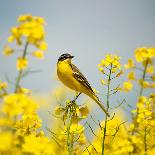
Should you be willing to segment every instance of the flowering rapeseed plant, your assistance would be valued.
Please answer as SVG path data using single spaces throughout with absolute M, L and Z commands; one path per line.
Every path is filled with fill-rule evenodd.
M 101 121 L 92 116 L 89 106 L 77 102 L 77 98 L 66 100 L 66 90 L 62 89 L 55 89 L 57 101 L 59 104 L 54 109 L 50 110 L 51 115 L 46 116 L 50 117 L 54 116 L 55 120 L 51 122 L 52 126 L 46 129 L 42 127 L 43 121 L 38 114 L 38 110 L 41 109 L 38 103 L 34 98 L 33 91 L 21 86 L 21 79 L 29 73 L 29 56 L 33 56 L 40 59 L 44 57 L 44 52 L 47 48 L 47 44 L 45 40 L 45 32 L 44 27 L 46 23 L 44 19 L 37 16 L 27 15 L 19 16 L 17 26 L 11 28 L 11 34 L 8 38 L 8 42 L 10 43 L 14 42 L 19 49 L 11 48 L 13 47 L 7 45 L 4 47 L 3 54 L 9 56 L 17 54 L 17 59 L 16 66 L 18 73 L 14 83 L 15 87 L 14 90 L 11 90 L 9 81 L 7 82 L 0 80 L 0 141 L 0 154 L 5 155 L 58 155 L 77 155 L 81 154 L 86 155 L 96 155 L 100 154 L 109 155 L 150 155 L 155 154 L 155 94 L 153 91 L 155 87 L 154 61 L 155 57 L 155 48 L 136 48 L 134 60 L 130 58 L 124 66 L 120 63 L 120 57 L 115 55 L 109 54 L 104 58 L 98 66 L 99 70 L 102 75 L 101 84 L 104 89 L 104 93 L 95 91 L 102 96 L 105 102 L 107 109 L 111 116 L 108 120 L 107 116 Z M 122 104 L 126 101 L 125 97 L 118 105 L 115 103 L 111 103 L 112 98 L 118 97 L 119 93 L 134 91 L 136 85 L 137 102 L 134 108 L 134 103 L 127 103 L 131 107 L 131 118 L 128 114 L 129 120 L 123 115 L 121 113 L 117 114 L 116 109 L 122 106 L 127 106 Z M 127 75 L 126 81 L 117 85 L 114 84 L 124 75 Z M 32 45 L 36 50 L 28 50 Z M 90 133 L 94 136 L 90 139 Z M 116 107 L 112 106 L 112 104 L 116 104 Z M 149 92 L 144 91 L 149 89 Z

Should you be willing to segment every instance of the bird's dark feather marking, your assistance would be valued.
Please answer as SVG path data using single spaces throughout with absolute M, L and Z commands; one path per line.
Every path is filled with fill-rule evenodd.
M 86 87 L 93 93 L 94 93 L 94 92 L 86 78 L 84 76 L 75 65 L 71 64 L 70 65 L 73 71 L 73 74 L 76 80 L 77 80 Z

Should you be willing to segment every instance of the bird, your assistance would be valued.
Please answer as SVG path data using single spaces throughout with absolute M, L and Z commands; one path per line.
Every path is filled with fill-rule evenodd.
M 77 97 L 82 93 L 83 93 L 88 96 L 95 101 L 108 117 L 110 116 L 106 109 L 102 104 L 97 96 L 93 90 L 87 79 L 85 77 L 76 66 L 72 63 L 72 59 L 75 57 L 68 53 L 64 53 L 58 58 L 57 67 L 57 75 L 59 79 L 64 85 L 78 93 Z

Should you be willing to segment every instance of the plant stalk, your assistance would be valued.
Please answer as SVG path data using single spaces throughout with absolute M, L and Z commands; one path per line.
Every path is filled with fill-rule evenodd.
M 23 70 L 20 70 L 18 73 L 16 81 L 15 88 L 14 92 L 17 92 L 20 86 L 20 82 L 22 78 Z M 28 46 L 28 42 L 26 42 L 23 52 L 22 58 L 24 58 L 22 59 L 26 58 L 27 50 Z
M 107 103 L 107 109 L 106 109 L 108 113 L 109 111 L 109 105 L 110 91 L 111 78 L 112 70 L 112 65 L 111 63 L 110 71 L 108 77 L 108 85 L 107 96 L 107 100 L 106 105 Z M 102 155 L 106 154 L 105 153 L 105 143 L 106 135 L 107 127 L 108 117 L 106 114 L 104 129 L 103 134 L 102 147 Z

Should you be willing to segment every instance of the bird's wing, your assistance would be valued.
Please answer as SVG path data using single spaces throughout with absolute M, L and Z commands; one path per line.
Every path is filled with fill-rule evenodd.
M 87 80 L 84 76 L 75 65 L 71 64 L 70 64 L 73 71 L 74 78 L 78 81 L 83 85 L 89 89 L 93 94 L 94 92 L 92 88 Z

